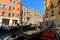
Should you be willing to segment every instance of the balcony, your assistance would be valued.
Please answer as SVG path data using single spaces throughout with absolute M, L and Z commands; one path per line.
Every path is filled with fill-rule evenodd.
M 52 18 L 54 15 L 51 15 Z
M 46 21 L 50 20 L 48 19 L 50 18 L 45 18 Z
M 50 17 L 51 20 L 54 20 L 55 18 L 55 16 Z

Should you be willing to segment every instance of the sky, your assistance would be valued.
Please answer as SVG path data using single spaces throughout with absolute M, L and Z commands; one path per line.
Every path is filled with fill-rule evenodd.
M 27 7 L 30 8 L 32 8 L 42 13 L 43 15 L 44 11 L 44 0 L 22 0 L 22 4 Z

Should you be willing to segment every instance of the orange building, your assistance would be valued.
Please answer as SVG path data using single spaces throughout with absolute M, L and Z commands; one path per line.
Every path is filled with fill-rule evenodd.
M 0 0 L 0 25 L 16 25 L 16 23 L 19 23 L 19 19 L 20 9 L 20 2 L 17 0 Z

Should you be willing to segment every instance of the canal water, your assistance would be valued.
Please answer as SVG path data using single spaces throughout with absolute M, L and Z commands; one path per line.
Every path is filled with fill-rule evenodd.
M 24 36 L 28 36 L 22 32 L 20 31 L 22 30 L 17 30 L 19 31 L 12 31 L 0 32 L 0 40 L 4 40 L 4 39 L 9 37 L 13 34 L 16 33 L 18 35 L 22 35 L 23 33 Z
M 2 32 L 4 33 L 0 33 L 0 40 L 4 40 L 4 38 L 8 37 L 14 33 L 15 32 Z

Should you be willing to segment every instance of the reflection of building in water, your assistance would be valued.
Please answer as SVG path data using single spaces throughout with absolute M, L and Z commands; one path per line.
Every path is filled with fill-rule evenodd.
M 20 10 L 19 12 L 20 5 L 20 2 L 17 0 L 0 0 L 0 25 L 17 25 L 15 24 L 19 22 L 19 14 Z
M 24 25 L 35 24 L 39 25 L 40 22 L 43 22 L 42 15 L 41 13 L 33 9 L 28 8 L 24 6 L 22 6 L 22 12 L 23 10 L 22 15 L 22 24 Z
M 51 25 L 53 22 L 56 26 L 56 30 L 57 29 L 59 33 L 60 29 L 60 0 L 44 0 L 44 21 L 46 25 Z

